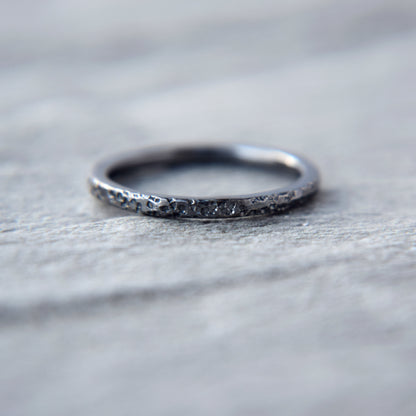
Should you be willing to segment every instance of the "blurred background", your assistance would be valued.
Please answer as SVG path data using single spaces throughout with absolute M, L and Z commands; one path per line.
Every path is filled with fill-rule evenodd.
M 5 415 L 231 415 L 361 415 L 415 415 L 415 357 L 416 195 L 416 3 L 412 0 L 262 0 L 250 1 L 130 0 L 0 1 L 0 276 L 0 414 Z M 277 146 L 307 155 L 322 169 L 323 191 L 315 203 L 289 215 L 238 222 L 176 222 L 138 217 L 97 203 L 87 194 L 86 179 L 93 164 L 103 155 L 144 145 L 212 140 Z M 202 170 L 177 176 L 178 187 L 200 186 L 209 192 L 225 185 L 234 190 L 246 182 L 257 187 L 259 178 L 212 171 L 206 176 Z

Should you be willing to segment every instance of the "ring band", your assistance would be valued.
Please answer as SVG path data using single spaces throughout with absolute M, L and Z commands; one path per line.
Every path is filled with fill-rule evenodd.
M 212 219 L 242 217 L 271 214 L 278 214 L 307 201 L 318 191 L 319 183 L 319 174 L 317 169 L 309 162 L 303 158 L 278 149 L 243 145 L 219 145 L 189 146 L 181 146 L 147 149 L 132 153 L 126 154 L 103 161 L 96 166 L 89 180 L 91 193 L 100 200 L 123 209 L 152 216 L 176 218 L 197 218 Z M 287 186 L 268 191 L 246 195 L 199 198 L 165 195 L 145 194 L 122 185 L 114 181 L 114 176 L 117 172 L 154 166 L 170 167 L 176 165 L 191 163 L 209 163 L 211 162 L 236 163 L 247 165 L 253 165 L 269 168 L 283 169 L 297 173 L 298 177 L 293 183 Z

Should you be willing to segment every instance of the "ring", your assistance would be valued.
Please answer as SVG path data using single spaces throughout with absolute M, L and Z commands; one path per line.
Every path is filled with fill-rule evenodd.
M 130 211 L 158 217 L 219 219 L 283 213 L 289 209 L 308 201 L 319 189 L 319 173 L 315 166 L 303 158 L 278 149 L 236 144 L 238 145 L 225 145 L 181 146 L 147 149 L 111 158 L 98 164 L 89 179 L 91 193 L 99 199 L 107 203 Z M 167 168 L 192 163 L 217 163 L 238 164 L 285 170 L 296 174 L 297 179 L 288 186 L 253 194 L 198 198 L 186 196 L 160 195 L 145 193 L 127 187 L 115 181 L 117 174 L 134 170 L 139 172 L 152 166 Z

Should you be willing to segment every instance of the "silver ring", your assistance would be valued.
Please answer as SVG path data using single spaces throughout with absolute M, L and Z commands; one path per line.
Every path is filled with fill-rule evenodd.
M 123 209 L 152 216 L 176 218 L 192 218 L 215 219 L 230 218 L 282 213 L 309 200 L 318 191 L 319 183 L 319 174 L 317 169 L 309 162 L 303 158 L 278 149 L 244 145 L 213 145 L 193 146 L 181 146 L 147 149 L 111 158 L 100 163 L 96 166 L 89 180 L 91 193 L 100 200 Z M 117 172 L 143 168 L 154 165 L 166 167 L 189 163 L 208 163 L 210 162 L 235 163 L 260 166 L 267 168 L 285 169 L 297 173 L 297 179 L 288 186 L 263 192 L 245 195 L 199 198 L 164 195 L 146 194 L 122 185 L 114 181 L 114 176 Z

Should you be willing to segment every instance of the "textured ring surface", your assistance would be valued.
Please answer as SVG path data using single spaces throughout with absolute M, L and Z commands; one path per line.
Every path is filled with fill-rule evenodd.
M 89 180 L 91 192 L 97 198 L 112 205 L 135 212 L 153 216 L 176 218 L 195 218 L 214 219 L 240 217 L 281 213 L 308 200 L 318 191 L 319 183 L 319 174 L 317 169 L 309 162 L 303 158 L 278 149 L 243 145 L 217 145 L 193 146 L 185 145 L 181 146 L 147 149 L 111 158 L 100 163 L 96 166 Z M 294 182 L 287 186 L 267 191 L 247 195 L 225 196 L 202 198 L 184 197 L 143 193 L 120 184 L 113 180 L 116 172 L 134 169 L 140 169 L 154 165 L 167 167 L 189 163 L 206 163 L 209 162 L 236 163 L 279 169 L 283 168 L 296 173 L 298 177 Z

